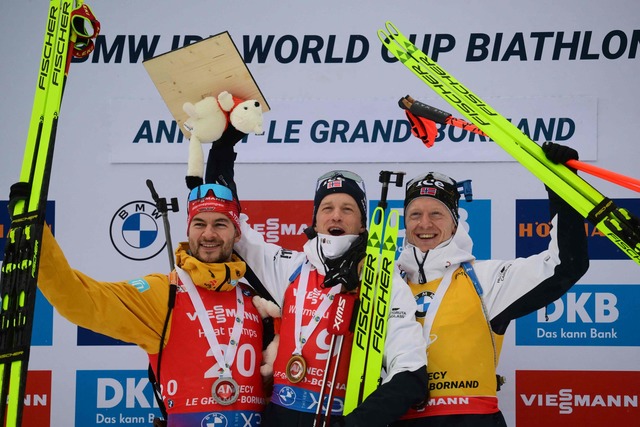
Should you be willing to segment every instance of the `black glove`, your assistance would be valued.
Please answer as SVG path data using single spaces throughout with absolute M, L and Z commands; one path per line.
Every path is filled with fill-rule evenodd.
M 27 200 L 30 196 L 30 187 L 29 183 L 23 182 L 17 182 L 11 185 L 10 190 L 8 208 L 10 217 L 14 216 L 13 215 L 13 211 L 15 206 L 19 200 Z
M 548 159 L 554 163 L 559 164 L 563 164 L 570 160 L 578 160 L 579 156 L 577 151 L 571 147 L 547 141 L 542 144 L 542 149 Z M 567 203 L 545 184 L 545 188 L 548 193 L 549 200 L 555 203 Z M 554 216 L 557 209 L 552 207 L 552 217 Z M 569 167 L 572 172 L 577 173 L 576 169 Z
M 542 149 L 548 159 L 557 164 L 561 163 L 563 164 L 570 160 L 578 160 L 579 156 L 577 151 L 571 147 L 547 141 L 542 144 Z
M 366 253 L 366 249 L 367 233 L 365 232 L 360 234 L 347 251 L 340 257 L 336 259 L 326 259 L 325 262 L 327 266 L 327 272 L 324 280 L 323 287 L 328 288 L 338 285 L 342 286 L 345 290 L 349 291 L 357 288 L 360 283 L 358 267 L 359 263 L 364 257 Z
M 338 265 L 333 265 L 329 266 L 323 285 L 326 289 L 337 285 L 343 286 L 345 290 L 349 291 L 355 289 L 359 283 L 358 267 L 359 261 L 356 257 L 349 256 L 351 257 L 341 258 Z M 330 259 L 326 264 L 332 264 Z
M 203 184 L 204 183 L 202 177 L 194 176 L 186 176 L 185 178 L 186 184 L 188 189 L 191 190 Z

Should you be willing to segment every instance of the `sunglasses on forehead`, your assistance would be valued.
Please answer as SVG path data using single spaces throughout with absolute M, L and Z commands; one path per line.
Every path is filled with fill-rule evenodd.
M 229 188 L 218 184 L 203 184 L 191 190 L 188 200 L 190 202 L 196 200 L 206 197 L 209 192 L 212 192 L 215 197 L 221 199 L 228 201 L 232 201 L 234 200 L 232 192 Z
M 362 191 L 366 193 L 365 189 L 365 185 L 363 179 L 357 174 L 350 171 L 344 170 L 335 170 L 328 172 L 319 177 L 317 181 L 316 190 L 320 188 L 323 183 L 329 180 L 339 180 L 340 178 L 347 179 L 354 181 Z
M 427 174 L 415 177 L 406 184 L 407 188 L 411 187 L 417 183 L 423 181 L 428 181 L 435 180 L 444 182 L 451 185 L 455 185 L 454 181 L 449 177 L 443 174 L 436 172 L 431 172 Z

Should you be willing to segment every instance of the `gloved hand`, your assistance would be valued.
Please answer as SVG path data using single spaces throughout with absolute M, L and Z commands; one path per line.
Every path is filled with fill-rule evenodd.
M 24 182 L 17 182 L 11 185 L 10 190 L 8 208 L 10 217 L 12 217 L 14 208 L 16 204 L 20 200 L 27 200 L 30 196 L 30 187 L 28 183 Z
M 564 164 L 569 160 L 578 160 L 579 156 L 577 151 L 571 147 L 547 141 L 542 144 L 542 149 L 548 159 L 557 164 L 560 163 Z
M 351 245 L 349 249 L 341 257 L 334 259 L 326 259 L 327 269 L 323 285 L 323 287 L 328 288 L 339 285 L 345 290 L 350 291 L 358 287 L 360 271 L 359 263 L 364 258 L 366 251 L 367 233 L 363 231 Z
M 204 182 L 202 178 L 203 177 L 193 176 L 187 176 L 189 175 L 185 176 L 186 185 L 189 190 L 191 190 L 203 184 Z
M 327 259 L 325 262 L 327 263 L 328 269 L 324 280 L 323 287 L 328 288 L 339 285 L 345 290 L 350 291 L 356 288 L 359 284 L 359 263 L 362 257 L 362 256 L 353 252 L 336 260 Z
M 542 144 L 542 149 L 548 159 L 554 163 L 558 164 L 560 163 L 564 164 L 569 160 L 578 160 L 579 158 L 578 152 L 574 149 L 570 147 L 548 141 L 547 141 Z M 546 185 L 545 186 L 550 200 L 553 200 L 562 202 L 562 199 Z M 572 172 L 577 173 L 576 169 L 568 167 Z

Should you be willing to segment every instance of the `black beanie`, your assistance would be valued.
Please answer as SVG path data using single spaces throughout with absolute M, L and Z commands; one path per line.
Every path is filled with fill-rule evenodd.
M 367 215 L 367 202 L 364 183 L 361 177 L 354 173 L 349 171 L 339 170 L 334 170 L 323 175 L 318 179 L 314 199 L 314 208 L 312 220 L 312 227 L 316 225 L 316 217 L 319 206 L 323 199 L 330 194 L 339 193 L 344 193 L 350 195 L 356 202 L 360 211 L 362 220 L 362 224 L 366 229 Z
M 404 204 L 405 210 L 412 201 L 420 197 L 432 197 L 444 203 L 451 213 L 453 217 L 455 225 L 457 226 L 459 217 L 458 211 L 460 195 L 456 181 L 446 175 L 435 172 L 427 172 L 429 173 L 419 175 L 407 183 Z

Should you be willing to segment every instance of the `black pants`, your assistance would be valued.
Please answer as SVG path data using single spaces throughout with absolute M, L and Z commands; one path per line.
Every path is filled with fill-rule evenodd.
M 391 426 L 394 427 L 477 427 L 506 427 L 506 422 L 501 412 L 493 414 L 471 414 L 440 416 L 436 416 L 421 418 L 410 420 L 403 420 L 394 422 Z
M 315 419 L 315 413 L 309 413 L 292 410 L 269 402 L 263 415 L 262 427 L 312 427 Z M 332 415 L 330 421 L 330 425 L 339 425 L 338 423 L 342 416 Z

